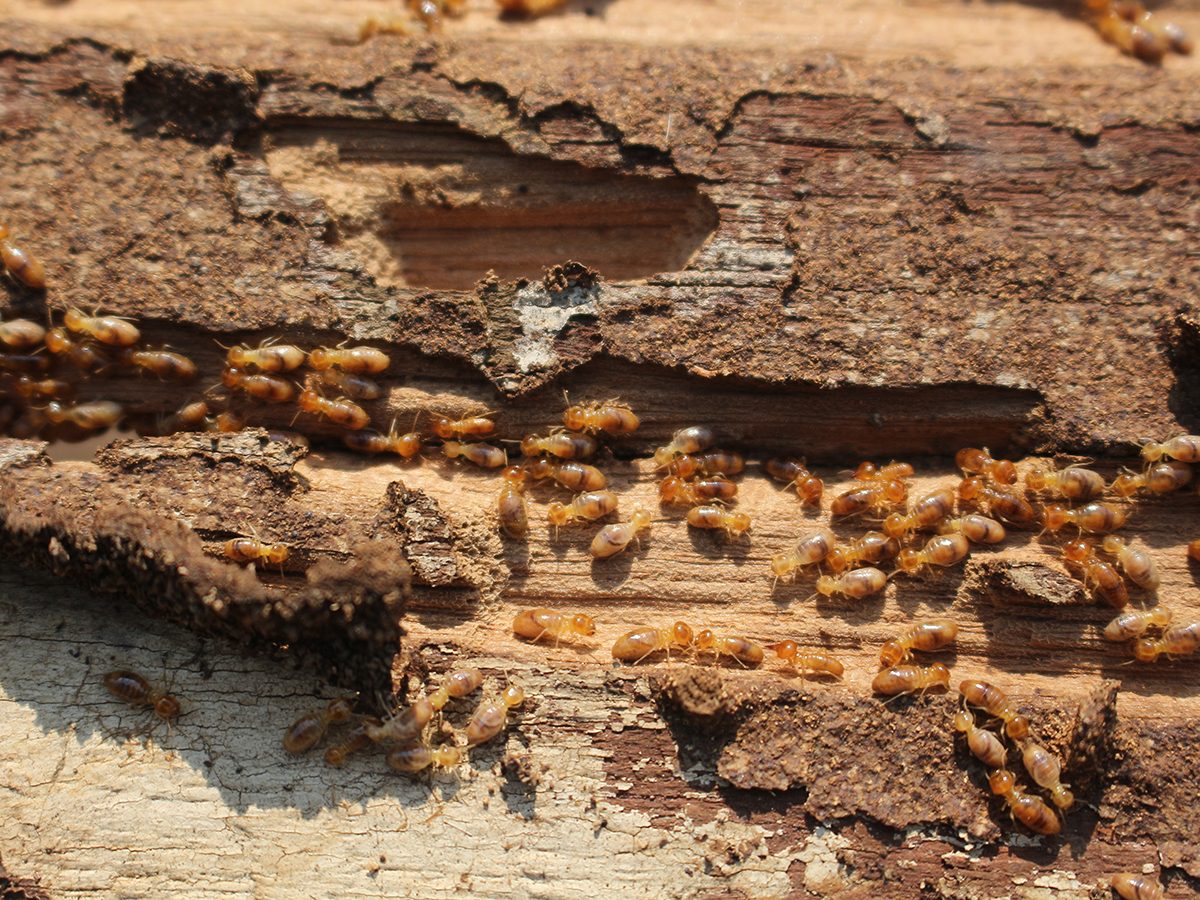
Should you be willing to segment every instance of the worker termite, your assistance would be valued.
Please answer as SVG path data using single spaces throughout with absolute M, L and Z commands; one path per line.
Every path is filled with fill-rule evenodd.
M 233 410 L 223 410 L 214 417 L 206 420 L 206 431 L 222 433 L 235 433 L 243 430 L 246 426 L 246 418 Z
M 425 745 L 395 748 L 387 753 L 385 759 L 388 766 L 394 771 L 405 774 L 416 774 L 431 767 L 444 768 L 452 768 L 462 763 L 464 759 L 464 753 L 461 747 L 446 744 L 431 748 Z
M 436 711 L 444 708 L 450 699 L 461 699 L 472 693 L 483 684 L 484 677 L 482 671 L 477 668 L 466 668 L 452 671 L 446 674 L 438 688 L 428 696 L 428 701 Z
M 1011 461 L 994 459 L 986 448 L 965 448 L 958 451 L 955 458 L 957 466 L 964 472 L 971 475 L 983 476 L 996 483 L 1009 485 L 1017 483 L 1017 470 Z
M 939 687 L 949 690 L 950 670 L 943 663 L 935 663 L 927 667 L 916 665 L 901 665 L 888 668 L 879 672 L 872 681 L 872 690 L 877 693 L 889 696 L 895 696 L 919 691 L 923 693 L 928 690 Z
M 978 514 L 968 514 L 961 517 L 948 519 L 939 524 L 938 529 L 940 534 L 960 533 L 974 543 L 991 544 L 1002 542 L 1006 537 L 1006 531 L 1001 523 L 988 517 Z
M 14 319 L 0 322 L 0 342 L 12 350 L 28 350 L 41 344 L 44 339 L 46 331 L 42 326 L 33 321 L 22 319 Z
M 590 552 L 594 559 L 609 558 L 623 552 L 642 530 L 649 530 L 652 522 L 651 514 L 641 509 L 634 509 L 628 522 L 607 525 L 596 534 L 590 546 Z
M 302 349 L 293 345 L 264 342 L 254 349 L 243 344 L 227 348 L 226 360 L 229 368 L 243 369 L 252 368 L 262 372 L 278 373 L 295 370 L 305 363 L 306 355 Z
M 1200 462 L 1200 435 L 1180 435 L 1161 443 L 1151 442 L 1144 445 L 1141 450 L 1142 458 L 1148 462 L 1153 463 L 1166 458 L 1186 463 L 1195 463 Z
M 54 328 L 47 331 L 44 341 L 46 349 L 52 354 L 65 357 L 69 363 L 79 370 L 87 372 L 100 370 L 111 363 L 110 359 L 95 342 L 89 340 L 81 341 L 74 341 L 64 328 Z
M 887 576 L 877 568 L 866 567 L 852 570 L 836 577 L 823 575 L 818 578 L 816 585 L 817 593 L 826 597 L 832 597 L 836 594 L 840 594 L 848 599 L 863 599 L 884 590 L 887 583 Z
M 591 616 L 582 613 L 569 614 L 546 608 L 537 608 L 522 610 L 513 620 L 513 634 L 535 642 L 547 638 L 553 639 L 556 644 L 565 638 L 580 637 L 589 637 L 595 634 L 595 623 Z
M 505 450 L 486 443 L 467 443 L 451 440 L 442 443 L 442 451 L 444 456 L 449 459 L 462 458 L 482 468 L 498 468 L 508 466 L 507 454 Z
M 903 538 L 915 531 L 933 526 L 953 513 L 956 499 L 954 491 L 949 489 L 941 489 L 924 495 L 912 503 L 907 514 L 893 513 L 884 520 L 883 529 L 888 536 L 896 538 Z
M 296 395 L 295 386 L 289 381 L 274 375 L 258 373 L 248 373 L 238 369 L 225 368 L 221 374 L 222 383 L 227 389 L 240 391 L 258 399 L 274 403 L 290 402 Z
M 1033 521 L 1035 514 L 1033 507 L 1019 490 L 1010 486 L 989 483 L 977 475 L 962 479 L 957 489 L 957 494 L 960 499 L 985 512 L 989 515 L 1014 524 L 1023 524 Z
M 299 393 L 297 400 L 301 411 L 324 417 L 343 428 L 350 430 L 359 430 L 370 424 L 370 416 L 361 406 L 344 397 L 333 400 L 328 400 L 309 387 Z
M 263 563 L 276 564 L 282 566 L 289 556 L 289 549 L 286 545 L 278 543 L 264 543 L 256 538 L 248 537 L 240 537 L 229 540 L 223 545 L 222 552 L 227 558 L 240 563 Z
M 210 410 L 208 404 L 204 401 L 194 401 L 182 406 L 159 423 L 158 432 L 163 435 L 181 431 L 203 430 Z
M 296 755 L 306 752 L 316 746 L 325 735 L 330 725 L 349 722 L 353 715 L 351 703 L 345 699 L 333 699 L 323 709 L 307 713 L 296 720 L 285 732 L 282 741 L 284 749 L 289 753 Z
M 0 261 L 12 277 L 27 287 L 38 289 L 45 288 L 45 276 L 43 264 L 18 245 L 9 240 L 10 232 L 6 226 L 0 224 Z
M 372 742 L 366 732 L 367 726 L 377 726 L 382 723 L 379 719 L 364 715 L 353 727 L 340 742 L 328 748 L 324 755 L 324 760 L 328 766 L 342 767 L 350 756 L 370 746 Z
M 832 516 L 845 517 L 861 514 L 868 511 L 883 512 L 902 504 L 907 499 L 908 491 L 906 483 L 897 479 L 886 481 L 871 482 L 864 486 L 851 489 L 840 494 L 833 499 L 830 511 Z
M 1054 470 L 1039 466 L 1026 472 L 1024 480 L 1027 488 L 1033 492 L 1073 500 L 1088 500 L 1101 495 L 1105 491 L 1106 484 L 1103 477 L 1093 470 L 1077 466 L 1071 466 L 1058 470 Z
M 745 460 L 742 454 L 734 451 L 713 450 L 696 454 L 685 454 L 678 456 L 669 463 L 667 467 L 669 474 L 683 478 L 690 478 L 697 475 L 733 475 L 742 472 L 745 467 Z
M 185 382 L 193 380 L 197 374 L 197 368 L 194 362 L 182 354 L 166 350 L 139 350 L 124 348 L 116 360 L 122 364 L 142 369 L 161 378 Z
M 1003 768 L 1007 758 L 1007 752 L 1001 740 L 990 730 L 977 727 L 973 716 L 968 710 L 961 710 L 955 714 L 953 722 L 955 730 L 965 735 L 970 752 L 988 767 L 995 769 Z
M 899 569 L 909 575 L 917 574 L 926 568 L 954 566 L 969 554 L 970 544 L 966 537 L 961 534 L 952 533 L 931 537 L 920 551 L 908 547 L 901 551 L 897 558 Z
M 935 619 L 909 625 L 894 638 L 889 640 L 882 645 L 880 655 L 880 667 L 890 667 L 910 659 L 912 649 L 928 652 L 940 649 L 950 644 L 957 638 L 958 624 L 950 619 Z
M 28 375 L 19 375 L 12 384 L 11 392 L 27 400 L 32 400 L 48 398 L 60 398 L 70 395 L 74 387 L 68 382 L 59 379 L 49 378 L 36 379 Z
M 386 719 L 380 725 L 366 724 L 365 731 L 369 739 L 375 743 L 407 745 L 417 741 L 433 716 L 435 709 L 429 698 L 419 698 L 407 707 Z
M 577 495 L 571 503 L 565 505 L 558 501 L 550 502 L 547 511 L 548 522 L 556 526 L 565 526 L 576 522 L 595 521 L 617 510 L 618 506 L 618 495 L 611 491 L 605 490 L 588 492 Z
M 455 420 L 441 414 L 431 414 L 430 417 L 433 431 L 436 436 L 444 440 L 455 440 L 465 437 L 481 437 L 493 434 L 495 430 L 495 424 L 493 420 L 484 416 L 476 416 Z
M 528 434 L 521 442 L 521 451 L 524 456 L 531 457 L 547 454 L 563 459 L 578 459 L 592 456 L 598 448 L 598 442 L 590 434 L 571 432 L 557 432 L 544 437 Z
M 826 563 L 835 574 L 861 564 L 875 564 L 894 557 L 901 551 L 898 540 L 880 532 L 868 531 L 845 545 L 837 544 L 830 549 L 826 557 Z
M 181 714 L 181 704 L 175 696 L 151 685 L 149 681 L 139 674 L 129 671 L 114 671 L 106 673 L 103 677 L 103 685 L 114 697 L 134 707 L 152 709 L 155 715 L 166 721 L 171 721 Z
M 692 426 L 675 432 L 670 442 L 666 445 L 655 450 L 654 458 L 659 467 L 666 467 L 677 455 L 694 454 L 707 450 L 712 447 L 716 440 L 715 432 L 711 428 L 704 426 Z
M 1175 23 L 1161 21 L 1158 16 L 1146 10 L 1140 2 L 1125 0 L 1086 0 L 1087 17 L 1104 40 L 1112 44 L 1124 53 L 1149 63 L 1159 64 L 1169 50 L 1184 55 L 1192 53 L 1194 44 L 1182 28 Z
M 123 407 L 119 404 L 111 401 L 96 401 L 69 405 L 54 401 L 50 401 L 45 408 L 46 418 L 52 423 L 59 424 L 68 422 L 86 431 L 101 431 L 116 425 L 124 415 Z
M 1015 706 L 1004 693 L 987 682 L 976 680 L 963 680 L 959 686 L 959 691 L 969 704 L 985 711 L 992 717 L 1002 720 L 1005 724 L 1005 733 L 1011 738 L 1019 741 L 1028 737 L 1030 725 L 1029 721 L 1025 716 L 1018 713 Z
M 419 433 L 413 432 L 398 434 L 393 430 L 386 434 L 365 428 L 360 430 L 344 432 L 342 436 L 343 444 L 350 449 L 360 452 L 372 454 L 390 452 L 409 460 L 418 455 L 422 448 L 422 438 Z
M 71 308 L 63 315 L 63 324 L 69 331 L 87 335 L 103 344 L 122 347 L 130 347 L 140 340 L 140 331 L 133 323 L 124 318 L 115 316 L 86 316 L 79 309 Z
M 1105 502 L 1093 502 L 1081 507 L 1070 509 L 1059 504 L 1050 504 L 1044 507 L 1042 515 L 1045 529 L 1054 533 L 1068 524 L 1075 525 L 1080 531 L 1094 533 L 1104 533 L 1117 530 L 1125 524 L 1130 514 L 1130 508 Z
M 1195 622 L 1185 625 L 1177 625 L 1166 628 L 1159 639 L 1141 637 L 1135 641 L 1133 651 L 1135 658 L 1142 662 L 1155 662 L 1159 656 L 1165 654 L 1169 656 L 1193 654 L 1200 646 L 1200 622 Z
M 510 537 L 519 538 L 528 533 L 528 512 L 525 494 L 525 471 L 517 466 L 510 466 L 502 474 L 503 483 L 497 497 L 497 511 L 500 528 Z
M 1003 769 L 999 769 L 989 774 L 989 786 L 993 794 L 1005 800 L 1014 818 L 1030 830 L 1042 835 L 1057 835 L 1061 830 L 1061 821 L 1053 809 L 1037 796 L 1023 792 L 1017 784 L 1012 773 Z
M 686 518 L 687 525 L 695 528 L 724 531 L 727 537 L 731 539 L 739 538 L 751 528 L 751 517 L 745 513 L 727 510 L 723 507 L 716 505 L 700 505 L 689 508 Z
M 536 18 L 560 10 L 566 6 L 566 0 L 496 0 L 503 15 L 516 16 L 528 18 Z
M 797 569 L 816 564 L 826 559 L 836 543 L 834 534 L 829 529 L 822 529 L 803 538 L 791 549 L 774 556 L 771 562 L 772 573 L 776 579 L 792 575 Z
M 812 473 L 803 460 L 775 458 L 767 461 L 764 466 L 768 474 L 774 479 L 785 483 L 794 488 L 803 505 L 810 506 L 819 505 L 824 489 L 824 482 Z
M 1109 534 L 1102 539 L 1103 550 L 1115 557 L 1123 573 L 1135 584 L 1149 591 L 1157 590 L 1161 581 L 1157 566 L 1153 558 L 1146 552 L 1133 547 L 1121 537 Z
M 308 363 L 314 369 L 320 371 L 332 368 L 337 368 L 343 371 L 358 374 L 378 374 L 383 372 L 390 366 L 390 359 L 384 352 L 374 348 L 365 346 L 347 348 L 340 346 L 334 348 L 316 348 L 308 353 Z
M 593 432 L 603 431 L 615 435 L 629 434 L 637 430 L 640 424 L 639 418 L 627 405 L 614 401 L 606 401 L 571 405 L 564 411 L 563 422 L 566 428 L 572 431 Z
M 491 740 L 504 729 L 510 710 L 522 704 L 525 698 L 525 691 L 518 685 L 508 684 L 497 699 L 484 699 L 475 710 L 465 730 L 465 735 L 468 746 L 474 746 Z
M 1156 494 L 1163 494 L 1178 490 L 1191 482 L 1194 474 L 1190 464 L 1168 459 L 1149 465 L 1145 471 L 1138 473 L 1125 472 L 1113 480 L 1112 487 L 1114 493 L 1121 497 L 1129 497 L 1143 490 Z
M 16 373 L 37 374 L 46 372 L 50 369 L 52 362 L 49 357 L 36 353 L 27 354 L 17 353 L 0 353 L 0 369 Z
M 1110 880 L 1110 886 L 1124 900 L 1162 900 L 1164 895 L 1162 886 L 1158 881 L 1147 875 L 1136 873 L 1123 872 L 1114 874 Z
M 709 500 L 731 500 L 737 495 L 738 484 L 718 474 L 689 481 L 677 476 L 666 476 L 659 485 L 660 501 L 667 504 L 694 506 Z
M 840 679 L 844 673 L 844 666 L 837 660 L 830 656 L 820 653 L 800 653 L 800 644 L 790 639 L 767 645 L 765 649 L 773 651 L 779 659 L 803 677 L 810 675 L 825 675 Z
M 1172 611 L 1164 607 L 1154 607 L 1149 609 L 1129 610 L 1123 611 L 1107 624 L 1103 633 L 1106 640 L 1116 642 L 1130 640 L 1140 637 L 1152 626 L 1162 628 L 1170 624 L 1172 617 Z
M 1074 795 L 1061 781 L 1061 763 L 1057 756 L 1032 740 L 1025 740 L 1021 745 L 1022 760 L 1026 770 L 1035 783 L 1048 791 L 1053 804 L 1063 811 L 1068 809 L 1074 804 Z
M 911 464 L 893 461 L 883 466 L 878 466 L 870 461 L 864 461 L 857 466 L 853 474 L 855 480 L 867 483 L 874 482 L 886 482 L 910 477 L 916 472 Z
M 614 659 L 635 664 L 639 663 L 654 653 L 665 652 L 669 658 L 672 649 L 689 649 L 694 642 L 694 633 L 690 626 L 681 621 L 677 621 L 669 628 L 640 627 L 627 632 L 615 641 L 611 651 Z
M 330 368 L 320 372 L 318 377 L 322 384 L 334 389 L 343 396 L 356 400 L 377 400 L 382 396 L 383 390 L 377 382 L 365 376 Z
M 717 635 L 712 629 L 704 628 L 696 634 L 693 649 L 696 653 L 711 652 L 719 662 L 720 656 L 727 656 L 744 666 L 758 666 L 764 661 L 764 650 L 760 645 L 744 637 L 725 637 Z
M 607 480 L 603 473 L 594 466 L 576 461 L 557 463 L 543 457 L 526 465 L 526 471 L 531 478 L 539 481 L 549 477 L 563 487 L 576 492 L 598 491 L 607 488 Z

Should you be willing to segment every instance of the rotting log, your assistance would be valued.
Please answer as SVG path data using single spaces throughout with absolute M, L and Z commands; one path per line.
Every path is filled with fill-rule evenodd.
M 946 454 L 961 446 L 1121 455 L 1140 437 L 1196 425 L 1197 61 L 1180 59 L 1157 71 L 1117 58 L 1084 27 L 1037 4 L 784 4 L 771 8 L 619 2 L 522 27 L 497 23 L 481 2 L 441 40 L 346 42 L 375 4 L 273 4 L 271 14 L 184 1 L 164 11 L 109 2 L 13 9 L 0 53 L 0 176 L 7 224 L 48 262 L 52 290 L 39 296 L 3 282 L 7 312 L 101 308 L 137 318 L 149 341 L 182 348 L 215 380 L 222 341 L 375 342 L 395 358 L 374 422 L 410 422 L 420 410 L 497 410 L 504 438 L 556 424 L 564 388 L 577 398 L 626 397 L 647 423 L 604 462 L 627 509 L 657 504 L 646 448 L 700 417 L 750 452 L 804 451 L 831 477 L 861 457 L 921 455 L 922 486 L 949 482 Z M 248 470 L 194 434 L 115 446 L 89 462 L 5 445 L 5 550 L 85 583 L 87 593 L 25 567 L 4 571 L 0 615 L 7 651 L 0 666 L 0 858 L 10 875 L 65 893 L 539 893 L 1085 896 L 1111 871 L 1164 865 L 1172 897 L 1198 887 L 1195 662 L 1136 667 L 1098 635 L 1106 610 L 1072 601 L 1053 547 L 1024 534 L 934 581 L 893 580 L 884 599 L 852 606 L 810 600 L 811 582 L 771 587 L 767 560 L 818 519 L 755 474 L 744 479 L 741 504 L 756 519 L 750 542 L 731 545 L 667 521 L 611 565 L 589 565 L 584 533 L 536 527 L 527 544 L 502 542 L 491 517 L 496 477 L 443 462 L 392 463 L 347 456 L 326 426 L 282 408 L 254 411 L 253 424 L 303 431 L 314 450 Z M 531 699 L 502 745 L 474 751 L 470 773 L 417 783 L 386 776 L 377 757 L 337 771 L 283 754 L 278 734 L 339 680 L 372 691 L 397 644 L 387 630 L 347 649 L 327 618 L 304 619 L 310 646 L 268 623 L 246 628 L 189 601 L 160 618 L 126 547 L 181 553 L 184 587 L 213 583 L 234 601 L 284 615 L 321 571 L 363 589 L 356 546 L 372 538 L 407 556 L 413 575 L 395 686 L 466 660 L 524 681 Z M 990 677 L 1021 699 L 1085 800 L 1060 843 L 1028 840 L 986 799 L 980 770 L 953 740 L 945 697 L 880 704 L 866 695 L 878 645 L 904 621 L 945 610 L 963 622 L 953 675 Z M 845 660 L 845 684 L 797 683 L 774 672 L 607 667 L 608 643 L 628 625 L 679 618 L 764 639 L 791 636 Z M 1131 527 L 1164 567 L 1163 595 L 1183 618 L 1200 604 L 1182 546 L 1200 527 L 1192 493 L 1143 505 Z M 173 681 L 189 712 L 151 747 L 119 736 L 146 723 L 98 690 L 100 674 L 120 665 Z M 589 650 L 516 644 L 506 629 L 517 608 L 546 604 L 593 613 L 602 626 Z M 297 564 L 258 583 L 199 552 L 251 527 L 295 546 Z M 146 424 L 192 395 L 146 377 L 83 383 L 81 395 L 118 399 Z M 354 610 L 380 623 L 397 601 L 366 589 Z M 318 678 L 241 645 L 315 658 Z M 55 557 L 64 548 L 105 546 L 102 592 L 87 552 Z M 1182 24 L 1200 31 L 1195 5 L 1176 3 Z M 532 494 L 536 522 L 552 493 Z

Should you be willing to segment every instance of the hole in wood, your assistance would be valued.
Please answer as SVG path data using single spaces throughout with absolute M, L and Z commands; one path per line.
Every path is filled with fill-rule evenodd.
M 293 192 L 321 197 L 335 220 L 339 244 L 353 252 L 383 285 L 468 290 L 490 269 L 505 279 L 540 277 L 545 266 L 569 259 L 581 260 L 611 280 L 628 280 L 682 270 L 718 225 L 716 206 L 697 190 L 695 181 L 680 177 L 659 178 L 622 174 L 573 163 L 515 155 L 502 141 L 474 136 L 454 127 L 414 126 L 396 122 L 310 121 L 271 128 L 261 147 L 272 175 Z

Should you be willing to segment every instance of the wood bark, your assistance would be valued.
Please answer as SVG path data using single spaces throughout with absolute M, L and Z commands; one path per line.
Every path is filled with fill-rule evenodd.
M 0 179 L 5 223 L 47 262 L 52 287 L 40 295 L 3 281 L 6 314 L 100 308 L 136 318 L 148 341 L 187 351 L 206 375 L 196 390 L 128 376 L 82 381 L 81 396 L 118 399 L 145 428 L 209 386 L 221 368 L 221 341 L 373 342 L 394 356 L 374 423 L 494 409 L 505 439 L 557 424 L 565 388 L 577 400 L 624 396 L 646 423 L 602 458 L 626 514 L 640 504 L 660 518 L 636 548 L 607 564 L 588 561 L 589 531 L 544 525 L 551 489 L 533 489 L 530 539 L 503 541 L 494 530 L 495 476 L 436 458 L 406 463 L 350 456 L 327 423 L 240 403 L 255 425 L 303 433 L 312 450 L 257 432 L 122 442 L 91 459 L 15 441 L 0 448 L 5 566 L 0 577 L 0 888 L 64 894 L 506 895 L 1098 897 L 1112 871 L 1161 869 L 1171 897 L 1199 887 L 1196 661 L 1136 666 L 1098 634 L 1109 615 L 1067 581 L 1054 543 L 1024 532 L 939 578 L 892 580 L 883 598 L 853 605 L 812 599 L 812 579 L 772 586 L 769 557 L 823 520 L 753 471 L 743 478 L 739 506 L 755 517 L 748 542 L 689 532 L 658 500 L 649 449 L 686 423 L 710 422 L 733 448 L 806 453 L 835 489 L 860 457 L 920 456 L 915 491 L 954 483 L 948 453 L 972 443 L 1007 452 L 1092 453 L 1112 476 L 1141 437 L 1196 427 L 1200 62 L 1180 58 L 1157 70 L 1118 58 L 1078 21 L 1039 4 L 600 4 L 534 23 L 501 22 L 482 1 L 439 37 L 351 42 L 359 22 L 383 4 L 76 3 L 0 6 Z M 1013 827 L 951 731 L 952 695 L 879 702 L 867 693 L 880 644 L 904 623 L 936 612 L 961 622 L 953 678 L 992 678 L 1021 702 L 1081 797 L 1061 841 L 1037 841 Z M 484 667 L 490 688 L 516 677 L 530 696 L 501 741 L 473 750 L 469 767 L 428 780 L 395 778 L 371 755 L 338 770 L 284 754 L 278 739 L 291 720 L 350 685 L 375 704 L 389 676 L 403 692 L 463 662 Z M 801 682 L 778 671 L 693 667 L 683 660 L 612 669 L 607 647 L 625 628 L 680 619 L 764 640 L 792 637 L 844 660 L 844 683 Z M 1200 614 L 1200 593 L 1182 547 L 1200 528 L 1194 493 L 1141 503 L 1129 529 L 1164 568 L 1161 597 L 1183 620 Z M 98 681 L 109 668 L 133 668 L 174 687 L 187 711 L 169 731 L 108 698 Z M 519 644 L 507 629 L 517 610 L 542 604 L 594 614 L 599 635 L 581 647 Z M 293 563 L 256 580 L 211 556 L 223 538 L 253 530 L 294 547 Z M 1200 7 L 1177 2 L 1174 18 L 1200 32 Z

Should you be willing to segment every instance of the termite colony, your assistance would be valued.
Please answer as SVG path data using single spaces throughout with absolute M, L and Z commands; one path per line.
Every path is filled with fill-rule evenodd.
M 298 718 L 285 732 L 282 741 L 283 747 L 289 754 L 300 755 L 318 746 L 335 726 L 346 726 L 325 751 L 324 760 L 329 766 L 342 767 L 351 755 L 373 749 L 383 754 L 386 765 L 396 773 L 414 775 L 433 769 L 453 770 L 468 761 L 468 749 L 492 741 L 505 730 L 511 711 L 525 702 L 523 687 L 511 682 L 501 689 L 494 686 L 482 696 L 460 730 L 446 721 L 446 714 L 465 704 L 459 704 L 486 684 L 483 672 L 476 668 L 463 668 L 446 673 L 436 687 L 382 719 L 355 713 L 351 700 L 339 698 Z
M 362 43 L 378 35 L 405 36 L 416 33 L 436 34 L 442 32 L 447 19 L 459 19 L 465 14 L 466 0 L 406 0 L 403 4 L 405 16 L 366 19 L 359 28 L 358 41 Z M 532 19 L 558 11 L 565 7 L 567 0 L 496 0 L 501 16 Z

